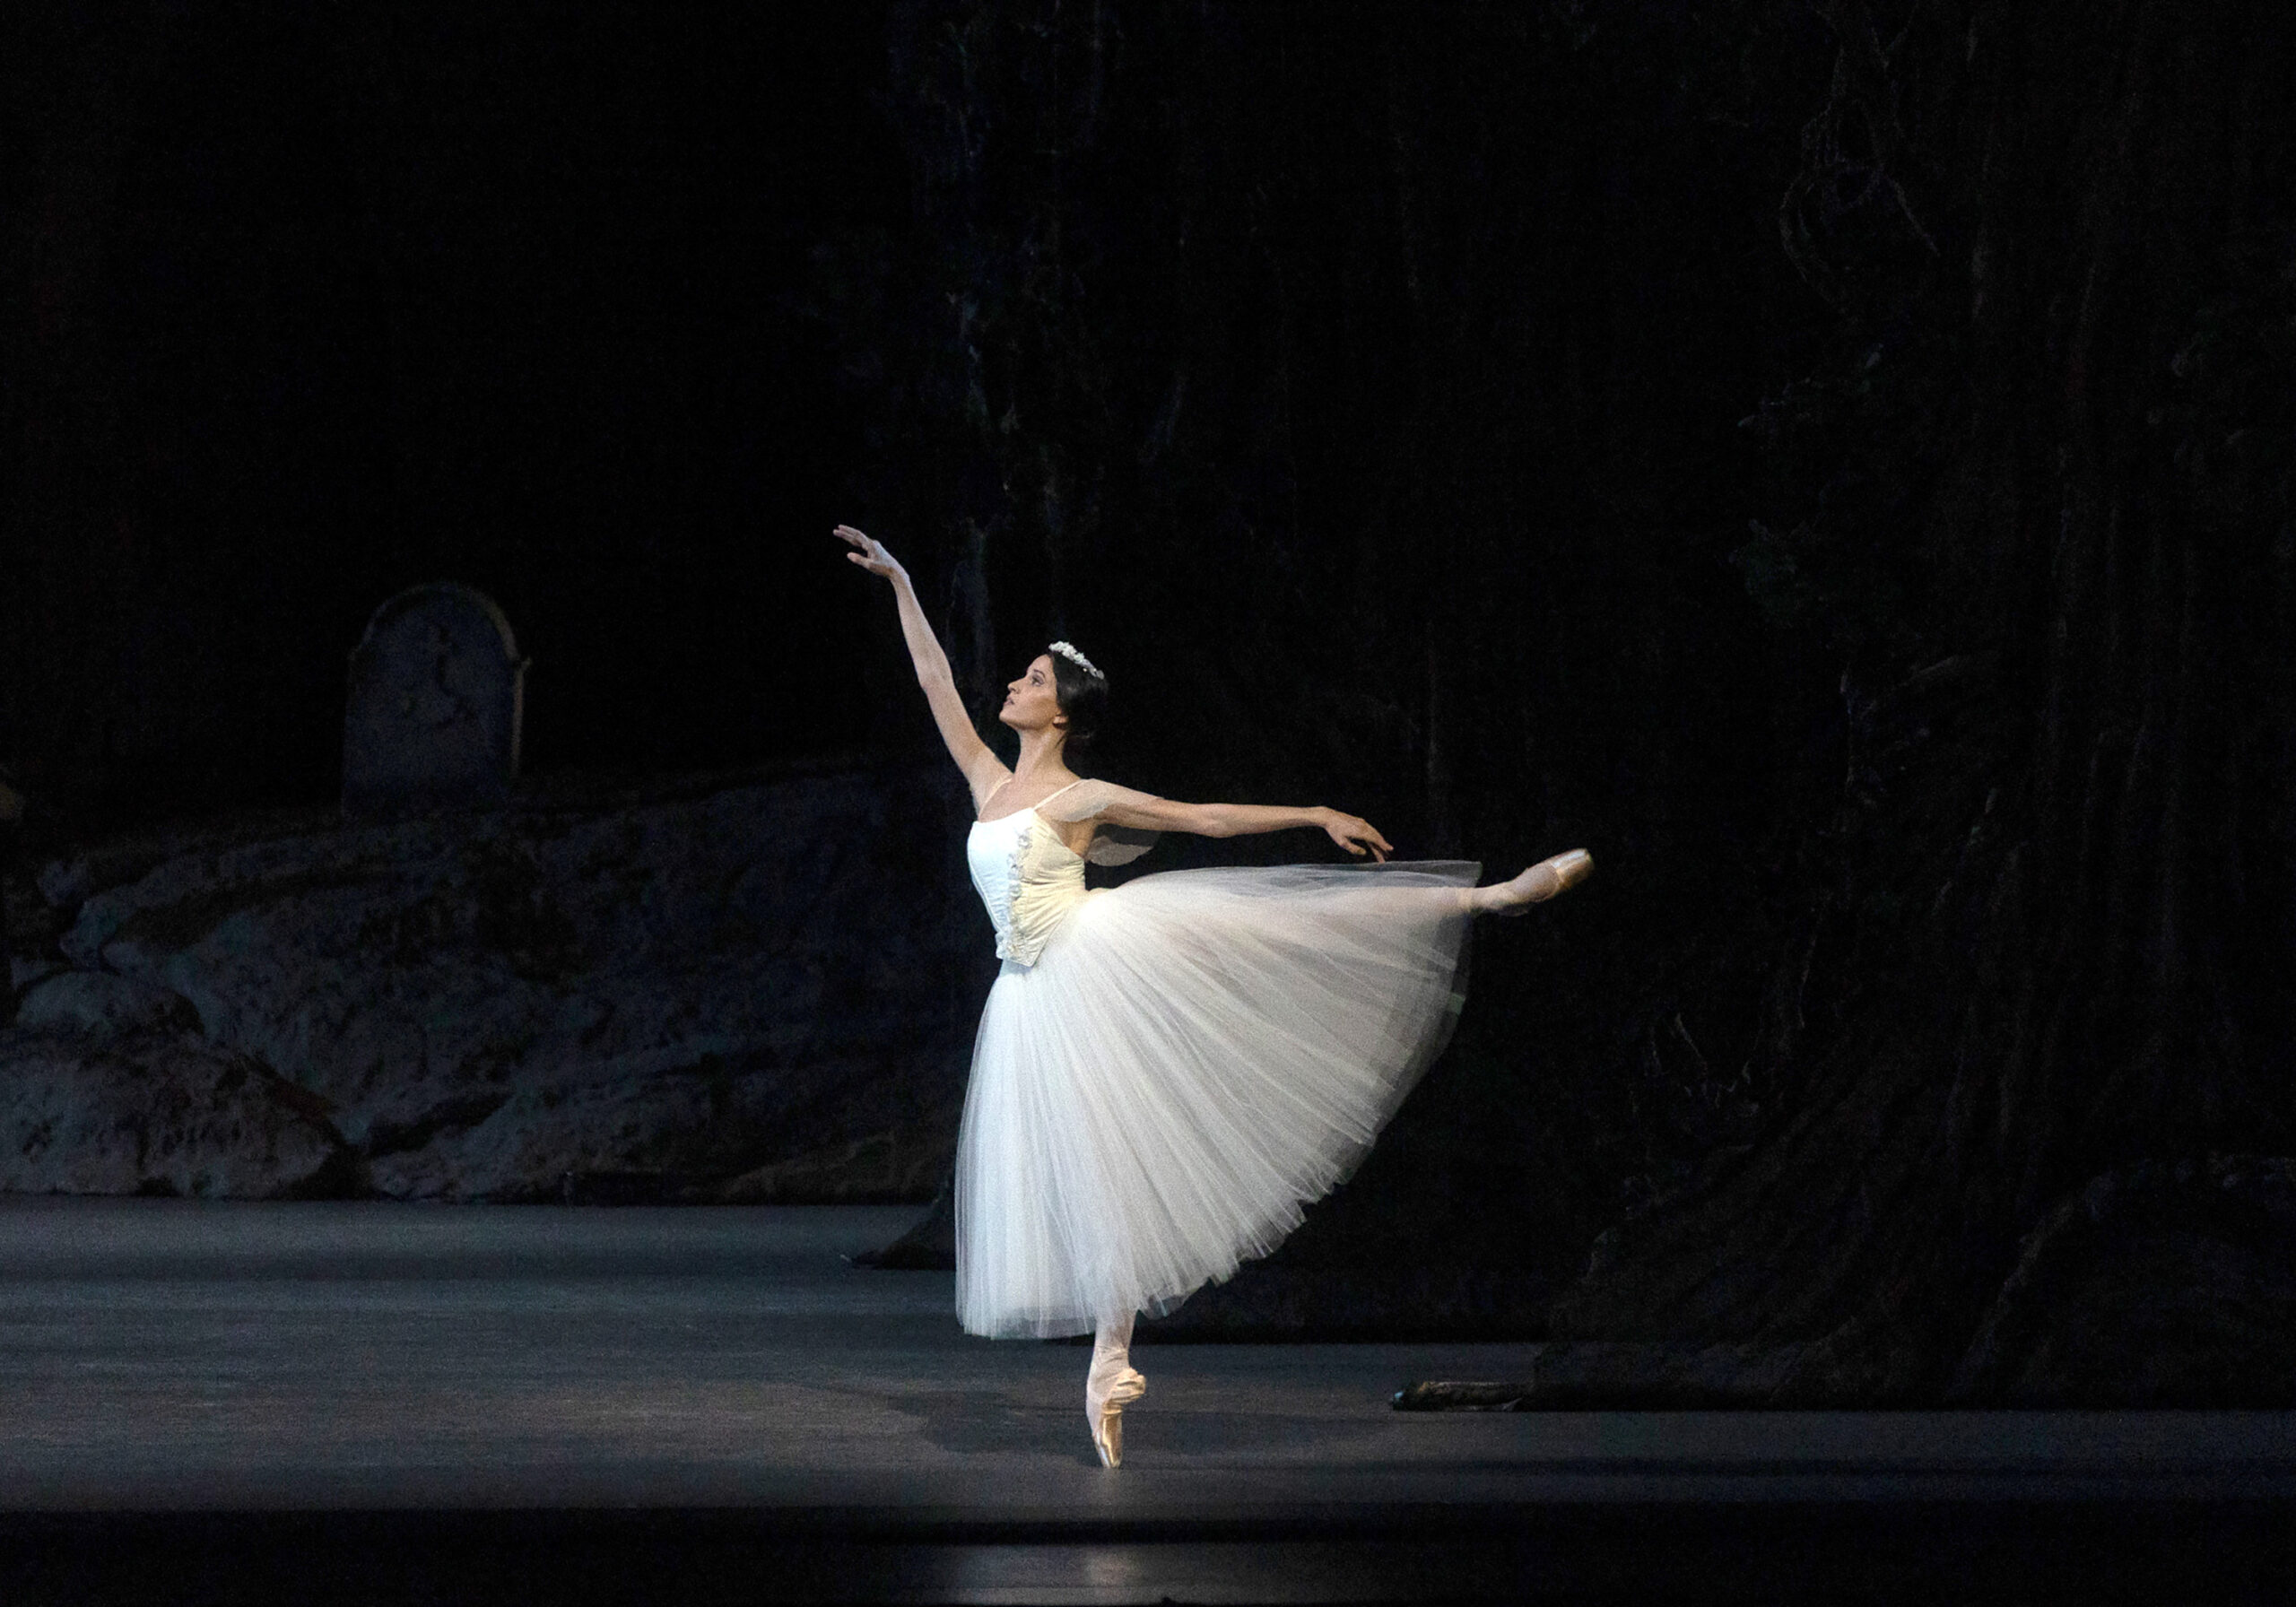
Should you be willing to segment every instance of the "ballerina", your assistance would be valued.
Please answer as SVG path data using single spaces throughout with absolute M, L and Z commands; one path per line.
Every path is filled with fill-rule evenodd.
M 1487 887 L 1472 862 L 1390 863 L 1391 845 L 1367 821 L 1331 808 L 1183 804 L 1074 775 L 1065 758 L 1090 740 L 1107 701 L 1107 678 L 1072 644 L 1056 641 L 1010 683 L 998 719 L 1020 737 L 1016 764 L 1004 766 L 974 729 L 906 572 L 883 546 L 851 526 L 837 526 L 852 562 L 891 583 L 907 645 L 942 738 L 970 786 L 975 811 L 967 855 L 1004 962 L 983 1010 L 961 1125 L 954 1184 L 957 1316 L 967 1332 L 996 1337 L 1095 1334 L 1084 1409 L 1102 1465 L 1121 1464 L 1123 1410 L 1146 1390 L 1127 1353 L 1135 1315 L 1162 1312 L 1282 1241 L 1312 1203 L 1344 1179 L 1445 1039 L 1462 1001 L 1456 984 L 1461 946 L 1474 915 L 1518 915 L 1589 875 L 1591 857 L 1574 849 Z M 1295 829 L 1318 829 L 1361 864 L 1169 872 L 1087 892 L 1084 864 L 1127 863 L 1166 830 L 1222 837 Z

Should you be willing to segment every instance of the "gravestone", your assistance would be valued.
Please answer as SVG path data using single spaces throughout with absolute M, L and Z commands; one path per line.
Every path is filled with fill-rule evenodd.
M 506 617 L 490 598 L 465 585 L 439 583 L 412 587 L 378 607 L 351 656 L 344 734 L 342 803 L 345 814 L 371 818 L 495 804 L 506 799 L 518 766 L 525 671 Z

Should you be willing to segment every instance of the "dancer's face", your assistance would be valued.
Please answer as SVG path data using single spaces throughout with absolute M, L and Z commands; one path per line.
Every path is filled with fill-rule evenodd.
M 1059 708 L 1052 664 L 1049 655 L 1039 655 L 1008 687 L 1008 694 L 998 717 L 1002 723 L 1018 731 L 1026 732 L 1049 726 L 1065 727 L 1066 717 Z

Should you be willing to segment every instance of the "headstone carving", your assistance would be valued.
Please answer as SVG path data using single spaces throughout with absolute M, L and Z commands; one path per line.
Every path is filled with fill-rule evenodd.
M 508 621 L 494 602 L 471 587 L 451 582 L 410 587 L 377 608 L 350 660 L 343 769 L 343 807 L 347 815 L 378 817 L 496 804 L 506 799 L 518 768 L 526 661 L 519 658 Z

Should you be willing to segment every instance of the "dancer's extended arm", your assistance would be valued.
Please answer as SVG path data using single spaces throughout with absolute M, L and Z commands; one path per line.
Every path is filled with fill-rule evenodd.
M 1180 831 L 1210 837 L 1251 835 L 1299 828 L 1320 829 L 1349 853 L 1384 861 L 1393 846 L 1364 820 L 1325 806 L 1300 807 L 1181 803 L 1119 790 L 1099 812 L 1098 819 L 1116 826 L 1161 831 Z
M 957 692 L 949 662 L 924 614 L 905 569 L 878 543 L 853 526 L 839 525 L 834 532 L 857 550 L 848 554 L 848 560 L 891 582 L 902 630 L 918 676 L 944 742 L 970 786 L 976 807 L 1011 773 L 977 733 Z

